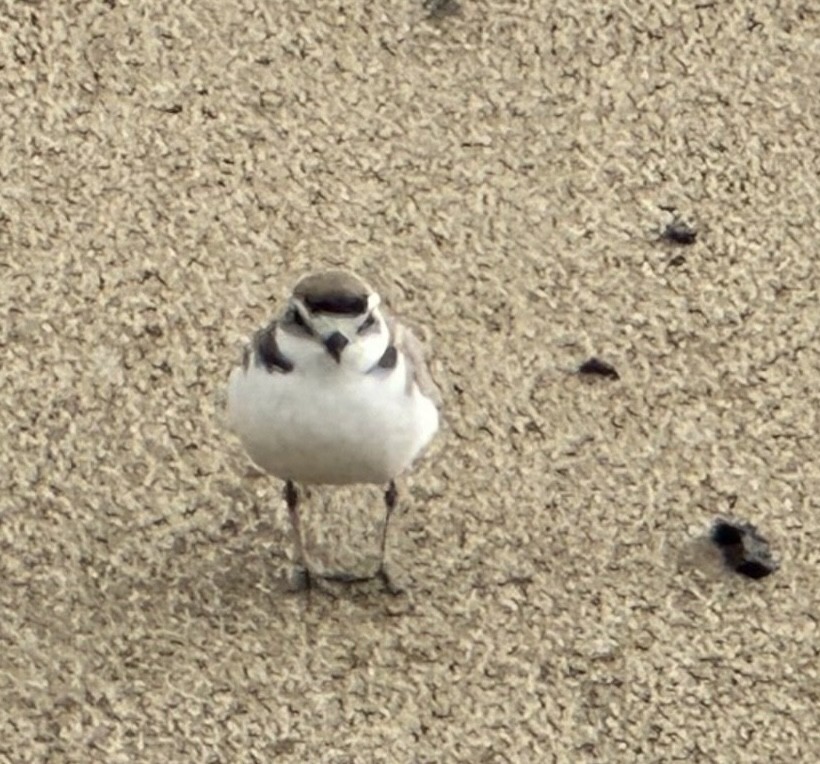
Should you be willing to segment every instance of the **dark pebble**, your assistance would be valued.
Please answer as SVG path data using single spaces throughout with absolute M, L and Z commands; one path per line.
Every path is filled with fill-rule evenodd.
M 616 369 L 609 364 L 597 358 L 592 357 L 579 366 L 578 372 L 582 374 L 596 375 L 614 379 L 619 379 L 619 375 Z
M 679 244 L 688 245 L 695 243 L 697 236 L 697 232 L 684 222 L 677 221 L 667 225 L 662 234 L 662 238 L 667 241 Z
M 774 572 L 778 566 L 772 558 L 768 542 L 753 525 L 743 522 L 736 523 L 721 519 L 716 521 L 711 531 L 711 540 L 722 552 L 724 562 L 728 568 L 742 575 L 755 579 L 763 578 Z

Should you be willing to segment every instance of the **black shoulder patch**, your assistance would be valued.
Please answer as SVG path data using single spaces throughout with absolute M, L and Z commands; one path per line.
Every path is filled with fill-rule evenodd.
M 257 362 L 261 363 L 270 372 L 278 371 L 286 373 L 292 371 L 294 367 L 292 362 L 283 355 L 279 349 L 275 336 L 275 327 L 269 327 L 257 333 L 254 344 L 255 344 Z
M 304 297 L 304 301 L 312 313 L 324 313 L 344 315 L 360 315 L 367 311 L 368 304 L 367 295 L 354 295 L 347 293 L 326 293 L 324 294 Z
M 398 357 L 397 351 L 394 345 L 390 345 L 386 350 L 376 365 L 380 368 L 391 369 L 397 365 Z

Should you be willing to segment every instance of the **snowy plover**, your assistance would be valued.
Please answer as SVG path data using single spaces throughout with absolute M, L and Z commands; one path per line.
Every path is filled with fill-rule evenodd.
M 384 566 L 385 542 L 390 518 L 397 501 L 395 480 L 425 449 L 438 429 L 440 397 L 424 360 L 421 343 L 408 328 L 382 309 L 380 296 L 358 276 L 343 270 L 329 270 L 306 276 L 297 283 L 282 313 L 254 335 L 244 352 L 242 363 L 229 377 L 228 412 L 230 423 L 252 460 L 265 471 L 285 481 L 284 493 L 289 513 L 297 572 L 305 586 L 312 578 L 302 542 L 296 483 L 335 485 L 372 483 L 388 485 L 384 496 L 386 512 L 380 543 L 380 566 L 374 575 L 390 585 Z M 326 576 L 344 580 L 356 580 L 343 574 Z

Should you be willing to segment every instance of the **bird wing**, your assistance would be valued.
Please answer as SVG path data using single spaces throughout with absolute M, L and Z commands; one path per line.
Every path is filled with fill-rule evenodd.
M 442 403 L 441 392 L 433 378 L 426 360 L 426 349 L 424 344 L 408 324 L 387 313 L 386 320 L 390 335 L 390 345 L 406 357 L 407 382 L 408 394 L 415 383 L 423 395 L 433 400 L 436 406 L 440 407 Z

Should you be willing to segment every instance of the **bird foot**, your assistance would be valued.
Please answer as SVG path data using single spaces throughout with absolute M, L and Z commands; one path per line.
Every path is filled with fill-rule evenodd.
M 289 584 L 292 591 L 296 592 L 307 591 L 313 588 L 313 575 L 308 568 L 302 565 L 294 565 L 290 572 L 289 579 Z
M 389 575 L 384 567 L 385 566 L 380 566 L 376 573 L 376 576 L 380 581 L 385 591 L 394 596 L 404 594 L 404 589 L 397 584 Z
M 319 581 L 331 582 L 346 585 L 364 583 L 376 580 L 381 584 L 384 591 L 394 596 L 403 594 L 404 590 L 394 582 L 382 565 L 374 573 L 366 574 L 361 574 L 344 571 L 331 571 L 320 573 L 313 572 L 299 565 L 291 574 L 291 584 L 294 591 L 303 591 L 311 588 Z

